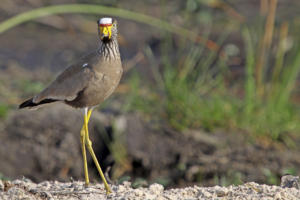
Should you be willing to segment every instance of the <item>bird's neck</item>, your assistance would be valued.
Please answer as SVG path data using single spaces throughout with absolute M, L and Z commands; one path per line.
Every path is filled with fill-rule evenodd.
M 120 59 L 120 56 L 118 43 L 117 38 L 114 38 L 114 37 L 109 41 L 105 42 L 101 41 L 99 50 L 98 51 L 100 55 L 104 60 L 111 61 Z

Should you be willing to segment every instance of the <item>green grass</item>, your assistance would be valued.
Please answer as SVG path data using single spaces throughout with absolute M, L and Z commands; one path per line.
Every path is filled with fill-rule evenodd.
M 8 107 L 10 106 L 0 103 L 0 119 L 3 118 L 5 118 L 7 115 L 10 108 Z
M 180 52 L 188 52 L 178 56 L 169 57 L 170 53 L 174 47 L 170 41 L 172 37 L 167 35 L 161 47 L 162 57 L 160 66 L 161 70 L 152 70 L 156 81 L 156 86 L 141 80 L 136 74 L 131 77 L 131 92 L 129 96 L 127 108 L 151 114 L 155 113 L 166 120 L 172 127 L 180 131 L 187 129 L 202 128 L 212 132 L 216 127 L 237 132 L 244 132 L 255 139 L 266 138 L 292 145 L 291 135 L 299 137 L 300 127 L 300 117 L 299 105 L 294 104 L 290 101 L 300 70 L 300 47 L 296 45 L 286 53 L 280 49 L 281 38 L 278 39 L 279 46 L 273 54 L 269 53 L 268 57 L 270 61 L 265 63 L 263 71 L 262 85 L 258 85 L 256 75 L 256 65 L 260 56 L 257 52 L 259 45 L 259 39 L 254 27 L 250 30 L 245 27 L 241 27 L 244 41 L 246 63 L 244 68 L 245 72 L 243 81 L 236 81 L 233 86 L 228 86 L 226 78 L 229 74 L 225 62 L 214 52 L 205 52 L 198 46 L 187 42 L 176 50 Z M 219 46 L 226 38 L 227 34 L 220 35 Z M 241 90 L 243 95 L 235 95 L 234 89 Z M 151 66 L 152 69 L 158 69 L 158 66 Z M 150 62 L 155 58 L 148 56 Z M 146 56 L 154 54 L 145 52 Z M 189 51 L 185 48 L 189 45 Z M 276 63 L 274 67 L 271 63 Z
M 278 185 L 280 184 L 280 180 L 278 176 L 269 169 L 265 168 L 263 170 L 263 174 L 265 175 L 266 179 L 266 183 L 272 185 Z
M 225 175 L 218 177 L 220 176 L 215 175 L 214 178 L 214 184 L 216 185 L 220 185 L 226 187 L 230 186 L 231 185 L 239 185 L 243 184 L 244 175 L 242 173 L 238 172 L 228 171 Z
M 0 180 L 4 181 L 11 180 L 9 178 L 5 176 L 0 172 Z
M 45 86 L 45 85 L 39 82 L 36 82 L 28 80 L 19 80 L 21 81 L 17 81 L 17 87 L 21 89 L 24 93 L 25 94 L 33 95 L 42 91 Z
M 254 54 L 254 43 L 249 32 L 246 28 L 243 33 L 246 46 L 246 50 L 247 54 L 246 59 L 246 72 L 245 93 L 245 97 L 242 105 L 243 113 L 238 123 L 244 128 L 250 130 L 253 134 L 260 135 L 266 135 L 271 138 L 277 140 L 281 138 L 282 139 L 283 134 L 294 132 L 294 133 L 299 132 L 300 128 L 299 123 L 299 111 L 296 105 L 294 105 L 289 101 L 290 99 L 292 90 L 295 85 L 296 79 L 300 71 L 300 50 L 297 46 L 289 52 L 294 56 L 290 57 L 291 62 L 282 62 L 285 66 L 285 68 L 278 77 L 276 81 L 264 80 L 263 90 L 264 90 L 262 94 L 258 93 L 258 86 L 255 79 L 254 70 L 256 60 L 254 59 L 257 55 Z M 273 57 L 275 64 L 282 57 Z M 273 76 L 267 78 L 274 80 L 274 73 Z M 274 68 L 270 68 L 269 69 L 274 70 Z

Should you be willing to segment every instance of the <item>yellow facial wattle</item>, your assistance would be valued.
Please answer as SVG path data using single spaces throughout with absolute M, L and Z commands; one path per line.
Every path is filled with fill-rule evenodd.
M 100 36 L 102 41 L 105 37 L 106 38 L 111 39 L 112 31 L 111 32 L 112 25 L 100 25 Z

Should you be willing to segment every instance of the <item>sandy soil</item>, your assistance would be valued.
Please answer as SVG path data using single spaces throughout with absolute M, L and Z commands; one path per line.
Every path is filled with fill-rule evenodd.
M 288 176 L 282 178 L 281 186 L 276 186 L 262 185 L 252 182 L 237 186 L 222 187 L 218 186 L 210 187 L 202 187 L 196 186 L 177 189 L 172 189 L 164 190 L 163 186 L 159 184 L 153 184 L 146 188 L 139 188 L 133 189 L 130 182 L 125 182 L 119 185 L 112 185 L 113 193 L 107 196 L 105 192 L 103 184 L 94 184 L 87 188 L 84 186 L 84 182 L 68 182 L 64 183 L 55 181 L 45 181 L 38 184 L 32 182 L 28 179 L 9 181 L 0 181 L 0 199 L 44 199 L 54 200 L 57 199 L 71 199 L 69 200 L 86 199 L 92 200 L 101 199 L 120 199 L 118 200 L 141 199 L 173 200 L 182 199 L 252 199 L 250 200 L 259 199 L 274 199 L 278 200 L 283 199 L 300 199 L 299 181 L 299 177 Z

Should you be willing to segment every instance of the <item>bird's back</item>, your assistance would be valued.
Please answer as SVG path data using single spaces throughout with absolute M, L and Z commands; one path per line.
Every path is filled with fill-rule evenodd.
M 97 60 L 91 63 L 87 62 L 83 64 L 87 66 L 85 66 L 92 75 L 90 78 L 88 83 L 83 90 L 80 91 L 75 99 L 70 101 L 64 101 L 68 104 L 74 107 L 92 107 L 98 105 L 111 95 L 118 85 L 122 75 L 123 71 L 120 59 L 110 60 L 106 60 L 101 57 Z

